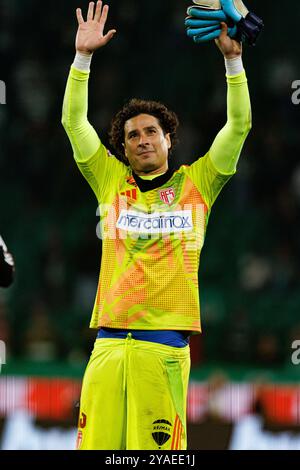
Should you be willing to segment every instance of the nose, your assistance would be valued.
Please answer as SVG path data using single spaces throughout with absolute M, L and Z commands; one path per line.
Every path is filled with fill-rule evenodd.
M 140 133 L 139 141 L 139 145 L 141 146 L 149 144 L 148 137 L 147 135 L 142 133 L 141 135 Z

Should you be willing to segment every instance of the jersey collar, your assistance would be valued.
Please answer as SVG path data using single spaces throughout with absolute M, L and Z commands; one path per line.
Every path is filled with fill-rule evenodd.
M 141 178 L 132 170 L 132 175 L 137 185 L 141 192 L 146 192 L 157 188 L 163 186 L 166 182 L 170 180 L 176 170 L 172 167 L 168 169 L 166 173 L 157 177 L 152 180 L 145 180 Z

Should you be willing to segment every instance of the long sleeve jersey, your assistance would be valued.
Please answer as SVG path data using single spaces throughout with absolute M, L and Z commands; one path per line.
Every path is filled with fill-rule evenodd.
M 243 145 L 251 126 L 251 108 L 245 71 L 235 76 L 227 76 L 228 91 L 227 100 L 227 123 L 218 134 L 208 152 L 189 166 L 183 165 L 175 171 L 170 171 L 151 182 L 135 178 L 131 169 L 111 154 L 102 143 L 87 118 L 88 104 L 88 86 L 89 72 L 78 71 L 73 65 L 68 78 L 64 101 L 62 121 L 71 143 L 76 163 L 93 190 L 99 203 L 102 246 L 102 257 L 98 287 L 90 325 L 94 329 L 100 327 L 145 330 L 171 330 L 195 332 L 201 332 L 198 272 L 201 252 L 211 208 L 222 188 L 236 171 L 236 167 Z

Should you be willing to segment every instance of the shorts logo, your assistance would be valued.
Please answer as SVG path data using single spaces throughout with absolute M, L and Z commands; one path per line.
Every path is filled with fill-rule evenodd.
M 175 198 L 175 192 L 173 188 L 171 187 L 163 190 L 159 190 L 160 199 L 165 203 L 169 205 L 172 203 Z
M 79 427 L 81 428 L 85 428 L 87 420 L 87 416 L 82 412 L 81 411 L 81 416 L 79 420 Z
M 172 433 L 171 428 L 172 428 L 172 424 L 168 421 L 164 419 L 160 419 L 153 422 L 152 435 L 153 438 L 156 443 L 159 447 L 160 449 L 170 438 Z
M 132 210 L 122 210 L 116 225 L 118 229 L 121 229 L 130 232 L 144 234 L 156 234 L 180 232 L 187 232 L 192 231 L 193 227 L 192 213 L 191 210 L 185 210 L 170 212 L 154 212 L 150 214 L 145 213 Z

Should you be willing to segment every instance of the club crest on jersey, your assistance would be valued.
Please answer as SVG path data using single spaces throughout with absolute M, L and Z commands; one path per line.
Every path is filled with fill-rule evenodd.
M 175 192 L 173 188 L 172 187 L 162 190 L 157 191 L 159 192 L 160 199 L 166 204 L 170 205 L 173 201 L 175 198 Z

